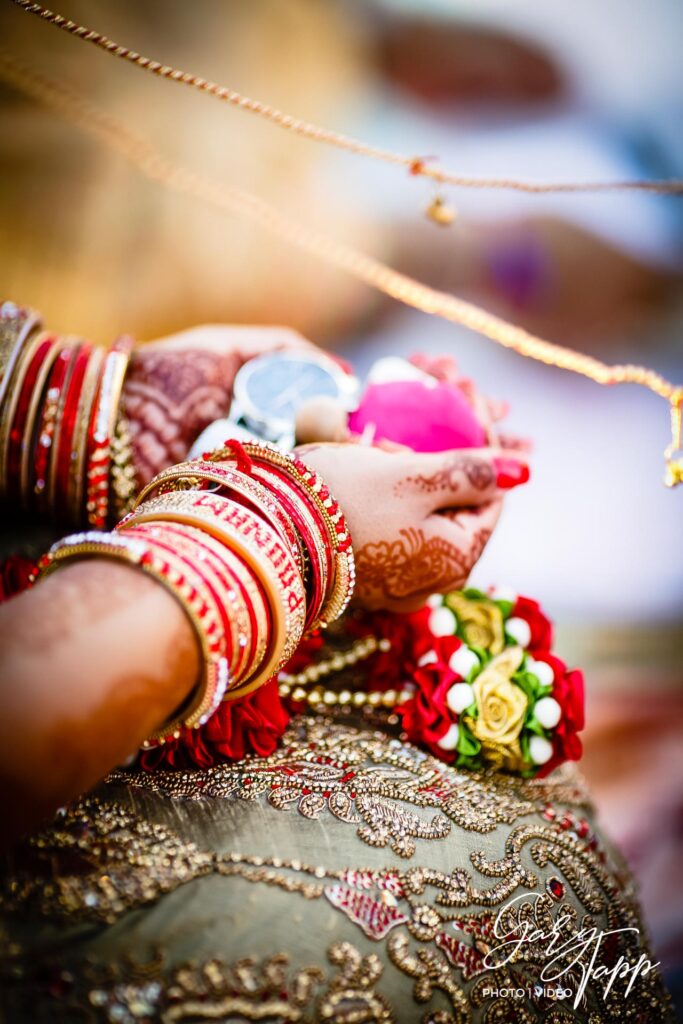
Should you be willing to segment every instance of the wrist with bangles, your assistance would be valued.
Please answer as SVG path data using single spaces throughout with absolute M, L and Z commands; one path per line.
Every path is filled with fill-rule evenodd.
M 220 716 L 221 704 L 241 704 L 276 677 L 293 656 L 303 636 L 341 614 L 351 597 L 354 577 L 351 542 L 343 514 L 318 475 L 274 447 L 226 442 L 226 447 L 209 458 L 172 467 L 150 482 L 112 533 L 86 532 L 72 535 L 54 545 L 38 564 L 41 578 L 78 559 L 100 557 L 121 560 L 152 576 L 168 589 L 185 610 L 197 636 L 202 658 L 202 675 L 182 707 L 144 743 L 144 747 L 187 741 L 188 735 Z M 276 485 L 262 468 L 271 463 L 284 469 Z M 279 707 L 279 720 L 287 721 Z
M 132 448 L 128 427 L 119 407 L 132 346 L 131 338 L 121 338 L 107 351 L 83 340 L 41 330 L 41 319 L 33 312 L 6 302 L 0 304 L 0 497 L 7 504 L 44 518 L 102 529 L 125 513 L 136 492 Z

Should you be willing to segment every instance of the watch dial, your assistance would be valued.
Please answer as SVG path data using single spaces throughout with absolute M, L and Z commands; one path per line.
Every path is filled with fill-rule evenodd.
M 338 385 L 333 375 L 324 367 L 315 362 L 304 359 L 271 357 L 252 370 L 246 385 L 246 389 L 249 402 L 262 414 L 280 420 L 293 421 L 297 410 L 310 397 L 326 396 L 336 397 L 339 393 Z

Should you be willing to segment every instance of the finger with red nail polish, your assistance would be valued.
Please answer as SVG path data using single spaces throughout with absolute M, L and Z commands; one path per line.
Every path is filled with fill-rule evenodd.
M 525 483 L 530 479 L 530 471 L 528 465 L 515 459 L 507 457 L 499 457 L 493 459 L 493 464 L 496 475 L 496 486 L 502 490 L 508 490 Z

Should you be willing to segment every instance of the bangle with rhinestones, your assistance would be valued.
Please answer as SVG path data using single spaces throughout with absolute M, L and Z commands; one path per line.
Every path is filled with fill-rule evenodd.
M 24 345 L 34 331 L 38 330 L 41 322 L 39 316 L 31 309 L 18 306 L 9 301 L 3 301 L 0 305 L 0 409 L 3 405 L 11 384 L 15 367 L 22 353 Z
M 41 510 L 47 510 L 46 499 L 46 491 L 51 452 L 62 390 L 64 385 L 72 351 L 68 348 L 60 348 L 50 371 L 45 393 L 37 419 L 36 436 L 33 448 L 30 475 L 23 489 L 26 503 Z

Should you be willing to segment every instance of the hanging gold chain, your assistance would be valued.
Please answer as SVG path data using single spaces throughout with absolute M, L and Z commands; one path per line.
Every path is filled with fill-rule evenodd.
M 472 189 L 511 190 L 533 194 L 558 193 L 590 193 L 630 190 L 673 195 L 683 195 L 683 181 L 676 179 L 660 181 L 633 180 L 629 181 L 539 183 L 507 178 L 463 176 L 432 165 L 428 159 L 399 153 L 384 149 L 295 117 L 269 105 L 197 75 L 161 63 L 115 42 L 104 35 L 77 23 L 31 0 L 13 0 L 19 7 L 64 31 L 96 46 L 110 54 L 158 76 L 189 87 L 265 119 L 278 126 L 312 140 L 333 146 L 351 153 L 403 167 L 413 176 L 428 178 L 439 184 Z
M 133 163 L 143 175 L 173 191 L 194 196 L 209 204 L 249 218 L 289 243 L 341 269 L 366 284 L 408 306 L 466 327 L 523 356 L 582 375 L 601 385 L 628 383 L 640 384 L 671 403 L 672 442 L 665 452 L 667 467 L 665 482 L 671 486 L 683 481 L 683 465 L 676 455 L 680 446 L 681 404 L 683 400 L 683 387 L 675 385 L 650 368 L 632 364 L 606 364 L 592 357 L 542 339 L 466 301 L 428 286 L 347 245 L 297 223 L 249 192 L 211 180 L 163 156 L 150 143 L 136 135 L 126 125 L 67 87 L 30 69 L 0 47 L 0 78 L 57 111 Z

